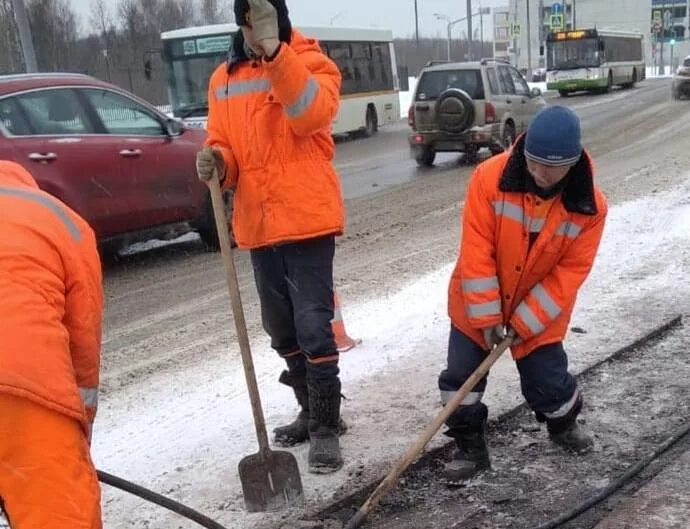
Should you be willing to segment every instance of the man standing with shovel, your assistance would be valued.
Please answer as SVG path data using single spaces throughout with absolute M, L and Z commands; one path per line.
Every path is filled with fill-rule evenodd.
M 475 370 L 489 351 L 504 338 L 506 329 L 517 335 L 512 351 L 521 377 L 523 395 L 540 422 L 545 422 L 551 439 L 563 447 L 578 452 L 588 451 L 593 441 L 578 427 L 576 419 L 582 407 L 582 399 L 573 376 L 569 372 L 563 343 L 578 291 L 591 270 L 603 232 L 607 209 L 606 199 L 593 183 L 593 168 L 589 155 L 582 149 L 579 120 L 573 112 L 563 107 L 548 107 L 535 117 L 526 135 L 520 138 L 511 150 L 480 165 L 470 181 L 464 212 L 460 254 L 449 288 L 449 311 L 452 322 L 448 354 L 448 365 L 438 378 L 442 399 L 445 404 Z M 444 470 L 444 480 L 449 483 L 461 481 L 490 466 L 486 434 L 488 410 L 481 400 L 487 382 L 485 376 L 447 420 L 447 435 L 455 439 L 458 449 L 455 458 Z
M 217 170 L 225 189 L 234 189 L 233 233 L 239 248 L 250 250 L 262 312 L 262 321 L 276 351 L 286 360 L 288 368 L 279 380 L 292 387 L 302 411 L 294 423 L 275 430 L 277 443 L 287 447 L 310 439 L 309 470 L 314 473 L 331 473 L 343 466 L 338 437 L 343 428 L 340 418 L 341 390 L 338 363 L 339 358 L 331 326 L 333 315 L 333 262 L 336 237 L 344 230 L 344 210 L 339 181 L 332 163 L 335 150 L 330 127 L 338 112 L 341 77 L 337 66 L 322 53 L 317 43 L 292 30 L 285 0 L 235 0 L 234 7 L 236 22 L 242 29 L 234 39 L 227 63 L 217 69 L 210 80 L 207 147 L 197 155 L 197 169 L 201 179 L 209 181 Z

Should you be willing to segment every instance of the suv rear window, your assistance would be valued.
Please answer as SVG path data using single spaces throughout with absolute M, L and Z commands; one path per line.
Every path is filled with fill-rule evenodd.
M 416 101 L 433 100 L 438 99 L 440 95 L 448 89 L 455 88 L 465 91 L 472 99 L 477 100 L 484 99 L 484 90 L 481 73 L 480 69 L 474 70 L 465 70 L 429 71 L 423 74 L 419 82 L 416 97 Z
M 684 60 L 683 65 L 685 67 L 690 67 L 690 57 L 689 57 Z

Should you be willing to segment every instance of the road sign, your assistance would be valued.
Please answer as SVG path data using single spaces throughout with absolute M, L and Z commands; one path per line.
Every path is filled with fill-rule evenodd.
M 551 15 L 550 18 L 550 26 L 552 31 L 559 31 L 564 29 L 564 18 L 562 14 L 558 14 L 560 15 Z
M 562 6 L 560 3 L 556 3 L 552 5 L 551 10 L 551 15 L 558 15 L 562 14 Z
M 654 22 L 661 22 L 662 20 L 662 11 L 660 10 L 654 10 L 653 13 L 653 18 Z
M 511 38 L 517 38 L 521 36 L 521 26 L 519 23 L 513 22 L 511 25 L 510 30 L 510 34 Z

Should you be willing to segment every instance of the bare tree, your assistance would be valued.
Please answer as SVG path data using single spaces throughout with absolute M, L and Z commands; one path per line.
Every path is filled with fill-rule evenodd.
M 13 8 L 11 0 L 0 0 L 0 74 L 5 73 L 13 73 L 22 71 L 23 64 L 16 25 L 15 21 Z
M 219 22 L 219 13 L 218 8 L 219 8 L 217 0 L 201 0 L 201 12 L 202 22 L 205 24 L 214 24 Z
M 77 37 L 77 16 L 68 0 L 31 0 L 28 4 L 27 9 L 34 40 L 39 69 L 45 71 L 53 71 L 69 69 L 72 65 Z

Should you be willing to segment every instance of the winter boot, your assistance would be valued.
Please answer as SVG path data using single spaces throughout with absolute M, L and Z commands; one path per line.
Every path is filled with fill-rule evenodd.
M 470 406 L 463 406 L 446 421 L 449 429 L 445 434 L 455 439 L 457 448 L 452 461 L 446 464 L 441 476 L 442 481 L 451 486 L 462 484 L 462 482 L 471 478 L 481 471 L 491 468 L 487 442 L 488 409 L 481 403 Z
M 309 382 L 309 408 L 310 412 L 309 427 L 310 448 L 308 458 L 309 472 L 317 474 L 327 474 L 335 472 L 341 468 L 343 464 L 338 438 L 340 421 L 341 385 L 339 378 L 335 377 L 325 380 L 315 380 Z
M 295 374 L 288 371 L 283 371 L 279 378 L 279 382 L 292 388 L 294 392 L 296 399 L 301 409 L 296 419 L 291 423 L 287 425 L 278 427 L 273 430 L 274 434 L 274 443 L 279 446 L 284 447 L 291 447 L 309 440 L 309 393 L 306 381 L 306 374 Z
M 580 454 L 588 453 L 593 448 L 593 439 L 573 420 L 566 428 L 556 433 L 552 430 L 551 424 L 547 421 L 547 426 L 551 440 L 560 446 L 568 450 Z

